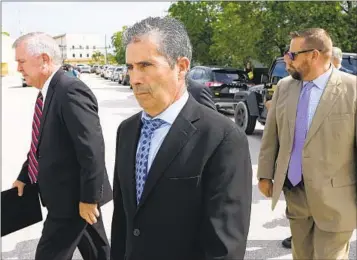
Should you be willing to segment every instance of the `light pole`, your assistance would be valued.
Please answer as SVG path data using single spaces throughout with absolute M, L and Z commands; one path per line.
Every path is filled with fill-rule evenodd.
M 60 44 L 59 46 L 61 50 L 61 55 L 62 63 L 64 64 L 65 59 L 64 58 L 64 52 L 63 54 L 65 47 L 66 49 L 66 45 L 64 45 Z

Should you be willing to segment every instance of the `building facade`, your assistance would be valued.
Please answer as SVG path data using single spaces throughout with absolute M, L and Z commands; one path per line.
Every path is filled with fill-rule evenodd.
M 110 38 L 106 39 L 104 34 L 62 34 L 54 37 L 60 48 L 63 62 L 73 64 L 87 64 L 91 62 L 93 53 L 98 51 L 105 55 L 105 51 L 109 52 L 111 46 L 110 42 Z
M 14 39 L 7 35 L 3 34 L 1 34 L 1 76 L 14 75 L 17 73 L 17 63 L 15 60 L 15 51 L 12 47 L 13 43 L 14 43 Z

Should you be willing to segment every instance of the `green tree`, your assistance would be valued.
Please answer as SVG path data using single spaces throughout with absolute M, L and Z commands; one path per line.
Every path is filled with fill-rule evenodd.
M 115 55 L 114 55 L 110 53 L 108 53 L 107 56 L 107 64 L 109 64 L 114 65 L 118 63 Z
M 282 56 L 286 45 L 290 43 L 289 32 L 310 28 L 318 27 L 323 28 L 328 31 L 335 45 L 340 47 L 345 51 L 351 51 L 356 44 L 356 19 L 352 21 L 357 15 L 352 11 L 356 8 L 354 4 L 350 4 L 341 2 L 331 2 L 327 1 L 321 2 L 297 2 L 293 1 L 287 2 L 276 2 L 271 1 L 267 2 L 261 2 L 261 9 L 257 17 L 261 21 L 260 28 L 261 34 L 257 42 L 255 47 L 258 58 L 268 64 L 276 56 Z
M 122 42 L 122 35 L 125 30 L 126 30 L 127 26 L 123 26 L 122 29 L 122 31 L 119 31 L 113 34 L 112 38 L 111 36 L 112 44 L 115 49 L 114 54 L 115 52 L 115 58 L 117 63 L 120 64 L 125 64 L 125 49 Z
M 94 62 L 95 63 L 104 64 L 104 55 L 99 51 L 97 51 L 92 54 L 92 59 Z
M 210 48 L 210 55 L 220 62 L 221 65 L 238 67 L 242 67 L 245 62 L 256 57 L 255 42 L 258 41 L 261 33 L 261 24 L 257 17 L 257 13 L 260 7 L 257 2 L 221 2 L 221 11 L 216 22 L 213 26 L 214 30 L 213 35 L 213 44 Z
M 191 41 L 193 47 L 193 51 L 192 64 L 212 64 L 216 63 L 215 58 L 210 55 L 210 46 L 214 43 L 212 42 L 213 32 L 213 26 L 217 20 L 218 15 L 220 11 L 220 2 L 191 1 L 179 1 L 171 5 L 168 11 L 170 16 L 176 18 L 182 22 L 185 26 Z

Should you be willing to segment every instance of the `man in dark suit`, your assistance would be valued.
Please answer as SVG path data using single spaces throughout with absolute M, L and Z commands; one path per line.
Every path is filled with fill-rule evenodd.
M 198 104 L 186 91 L 185 76 L 190 66 L 192 48 L 186 30 L 180 22 L 172 18 L 154 18 L 150 17 L 130 27 L 124 34 L 123 40 L 126 51 L 126 61 L 135 97 L 143 110 L 121 123 L 117 133 L 116 154 L 114 178 L 114 208 L 111 239 L 113 260 L 166 260 L 243 259 L 245 252 L 250 219 L 252 188 L 252 171 L 247 137 L 232 121 L 204 106 Z
M 211 92 L 208 87 L 195 81 L 188 77 L 187 82 L 187 89 L 188 91 L 197 102 L 205 106 L 217 111 L 217 109 L 213 100 Z
M 31 146 L 26 160 L 18 177 L 13 186 L 18 188 L 18 194 L 22 195 L 24 186 L 29 183 L 37 183 L 43 205 L 48 209 L 48 213 L 36 252 L 35 260 L 56 260 L 71 259 L 75 248 L 78 247 L 84 259 L 101 259 L 106 260 L 110 258 L 110 249 L 104 228 L 99 206 L 112 199 L 111 189 L 105 167 L 104 154 L 104 142 L 98 114 L 98 105 L 95 97 L 89 88 L 81 81 L 73 77 L 68 77 L 60 67 L 61 59 L 60 50 L 53 38 L 43 33 L 30 33 L 19 38 L 14 44 L 19 69 L 28 84 L 40 90 L 35 105 Z

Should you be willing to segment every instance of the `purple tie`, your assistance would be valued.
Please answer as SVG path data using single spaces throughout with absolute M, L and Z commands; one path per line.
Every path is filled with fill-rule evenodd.
M 288 177 L 292 185 L 295 186 L 301 182 L 302 178 L 302 153 L 308 129 L 308 112 L 311 89 L 315 86 L 313 82 L 308 82 L 303 86 L 299 100 L 297 108 L 296 120 L 295 125 L 295 131 L 292 151 L 290 160 L 289 165 L 288 173 Z

